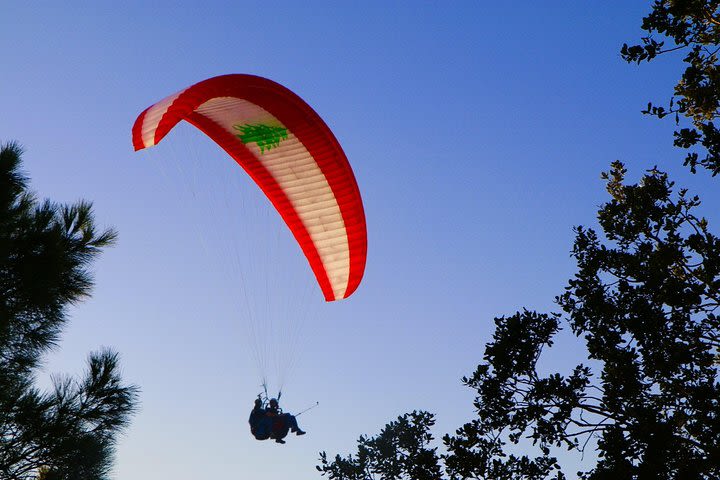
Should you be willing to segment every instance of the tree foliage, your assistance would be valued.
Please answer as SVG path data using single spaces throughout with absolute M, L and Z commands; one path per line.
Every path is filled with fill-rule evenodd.
M 89 296 L 93 281 L 89 267 L 101 250 L 114 242 L 117 234 L 111 229 L 97 231 L 91 205 L 83 201 L 68 206 L 47 201 L 39 202 L 28 189 L 28 180 L 21 172 L 21 147 L 10 142 L 0 148 L 0 478 L 21 480 L 41 477 L 46 480 L 107 479 L 117 434 L 125 427 L 137 404 L 137 388 L 123 383 L 119 373 L 118 355 L 107 349 L 90 354 L 86 374 L 78 379 L 62 376 L 54 377 L 52 391 L 44 392 L 34 386 L 34 375 L 41 363 L 43 354 L 57 345 L 60 333 L 67 319 L 67 307 Z
M 557 301 L 572 331 L 584 343 L 593 367 L 577 364 L 569 374 L 540 375 L 537 362 L 558 331 L 560 314 L 541 314 L 525 311 L 496 321 L 496 332 L 485 353 L 485 361 L 465 383 L 477 391 L 475 406 L 479 417 L 444 440 L 449 448 L 448 468 L 460 478 L 544 478 L 559 470 L 550 451 L 557 446 L 581 450 L 589 443 L 600 457 L 596 466 L 580 476 L 590 479 L 610 478 L 717 478 L 720 472 L 720 388 L 718 378 L 719 323 L 715 312 L 720 304 L 720 240 L 708 230 L 708 222 L 694 213 L 700 199 L 681 190 L 675 194 L 666 174 L 652 169 L 635 185 L 624 184 L 624 166 L 616 162 L 605 176 L 611 199 L 597 212 L 605 241 L 592 229 L 577 227 L 573 253 L 579 270 Z M 539 447 L 541 457 L 502 460 L 503 437 L 514 443 L 526 437 Z M 503 476 L 489 470 L 484 454 L 491 451 Z
M 611 199 L 599 208 L 598 217 L 604 235 L 578 226 L 572 253 L 579 269 L 557 301 L 563 312 L 546 314 L 526 310 L 495 319 L 496 329 L 484 352 L 484 362 L 462 382 L 476 391 L 475 418 L 442 439 L 448 452 L 440 456 L 449 479 L 566 479 L 554 453 L 558 448 L 582 451 L 590 444 L 598 458 L 596 466 L 578 476 L 591 480 L 607 478 L 648 479 L 708 479 L 720 477 L 720 393 L 719 376 L 720 320 L 715 313 L 720 305 L 720 239 L 711 232 L 707 220 L 694 214 L 701 201 L 684 190 L 676 191 L 665 173 L 652 169 L 636 184 L 626 184 L 624 166 L 616 161 L 604 176 Z M 371 466 L 397 463 L 406 458 L 394 449 L 367 449 L 368 440 L 362 437 L 358 457 L 337 458 L 329 464 L 324 453 L 322 471 L 334 480 L 385 479 L 406 478 Z M 577 364 L 567 373 L 542 374 L 538 364 L 544 351 L 550 349 L 564 321 L 587 350 L 588 364 Z M 393 423 L 371 442 L 392 442 L 402 424 Z M 428 429 L 419 429 L 415 449 L 427 448 Z M 515 455 L 507 449 L 516 443 L 526 451 L 536 449 L 536 455 Z
M 667 174 L 653 167 L 636 183 L 627 182 L 625 165 L 615 161 L 603 175 L 610 199 L 599 207 L 597 218 L 601 231 L 578 225 L 572 251 L 578 270 L 556 301 L 560 311 L 547 313 L 525 310 L 496 319 L 493 340 L 486 345 L 482 363 L 462 382 L 475 391 L 475 417 L 442 440 L 446 451 L 439 456 L 439 476 L 428 478 L 530 480 L 567 478 L 557 457 L 560 451 L 569 450 L 581 454 L 591 449 L 594 464 L 585 471 L 572 473 L 585 480 L 616 479 L 660 479 L 707 480 L 720 478 L 720 274 L 720 239 L 710 229 L 709 221 L 697 213 L 700 198 L 676 187 Z M 694 173 L 699 165 L 715 175 L 720 171 L 720 134 L 714 125 L 720 103 L 720 78 L 716 55 L 720 47 L 720 0 L 657 0 L 642 25 L 649 34 L 639 45 L 622 47 L 622 57 L 631 62 L 651 61 L 670 51 L 685 51 L 686 68 L 668 108 L 649 105 L 646 113 L 659 117 L 673 115 L 676 119 L 675 145 L 688 150 L 686 163 Z M 388 449 L 372 456 L 339 457 L 330 463 L 323 451 L 321 472 L 334 480 L 397 479 L 401 476 L 365 466 L 399 462 L 404 458 L 399 450 Z M 540 360 L 551 351 L 562 327 L 570 330 L 588 359 L 561 372 L 546 373 Z M 398 435 L 396 421 L 371 441 L 383 442 Z M 429 425 L 422 425 L 414 448 L 428 448 Z M 651 35 L 660 34 L 673 44 L 667 47 Z M 368 439 L 361 437 L 359 453 Z
M 345 457 L 338 455 L 330 462 L 325 452 L 321 452 L 321 465 L 316 468 L 331 480 L 369 480 L 377 478 L 386 479 L 417 480 L 435 480 L 441 478 L 440 460 L 435 449 L 429 446 L 433 439 L 430 429 L 435 423 L 433 414 L 422 411 L 415 411 L 402 415 L 385 426 L 379 435 L 371 438 L 362 435 L 358 441 L 358 454 Z
M 684 163 L 695 173 L 698 166 L 708 169 L 714 176 L 720 173 L 720 131 L 715 124 L 720 108 L 720 66 L 718 62 L 718 51 L 720 44 L 720 0 L 656 0 L 653 5 L 651 13 L 643 19 L 642 27 L 648 34 L 637 44 L 629 46 L 625 44 L 621 51 L 623 58 L 629 62 L 653 61 L 662 55 L 672 52 L 684 52 L 685 70 L 675 88 L 675 93 L 666 106 L 658 106 L 650 102 L 644 113 L 661 118 L 668 116 L 674 117 L 677 125 L 674 141 L 675 146 L 688 150 Z

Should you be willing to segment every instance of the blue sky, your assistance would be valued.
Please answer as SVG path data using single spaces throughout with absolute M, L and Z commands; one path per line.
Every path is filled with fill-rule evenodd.
M 350 452 L 360 434 L 375 434 L 388 421 L 407 411 L 424 408 L 437 414 L 437 437 L 472 418 L 471 393 L 460 384 L 460 377 L 473 371 L 492 332 L 492 319 L 524 307 L 548 312 L 575 269 L 570 254 L 573 225 L 594 225 L 597 206 L 607 199 L 599 175 L 616 158 L 627 163 L 631 180 L 656 164 L 704 199 L 703 211 L 712 220 L 720 199 L 707 174 L 689 175 L 681 166 L 682 153 L 671 148 L 672 123 L 650 120 L 639 113 L 648 102 L 668 99 L 679 71 L 680 56 L 641 67 L 625 64 L 618 54 L 622 43 L 636 41 L 649 1 L 581 2 L 241 2 L 10 2 L 3 7 L 0 36 L 2 54 L 0 140 L 17 140 L 25 146 L 25 167 L 38 194 L 58 201 L 93 200 L 99 222 L 117 228 L 121 239 L 95 265 L 97 285 L 92 298 L 74 308 L 60 348 L 49 356 L 41 381 L 54 372 L 81 373 L 87 352 L 108 345 L 121 352 L 125 378 L 142 387 L 142 408 L 120 443 L 114 477 L 135 479 L 262 478 L 316 478 L 317 452 Z M 214 241 L 231 242 L 241 230 L 261 245 L 266 232 L 279 238 L 275 271 L 246 273 L 275 276 L 272 292 L 291 296 L 311 273 L 272 216 L 261 222 L 242 222 L 251 215 L 244 209 L 217 211 L 202 196 L 202 188 L 186 189 L 172 162 L 196 158 L 223 160 L 222 155 L 192 132 L 168 137 L 156 152 L 134 153 L 129 132 L 137 114 L 154 102 L 205 78 L 228 73 L 249 73 L 273 79 L 299 94 L 321 115 L 340 141 L 353 167 L 364 199 L 369 235 L 368 265 L 362 286 L 349 300 L 325 305 L 313 285 L 278 317 L 291 317 L 300 306 L 308 309 L 298 362 L 284 392 L 284 407 L 293 412 L 320 401 L 320 406 L 299 418 L 309 434 L 282 447 L 252 440 L 247 430 L 247 414 L 258 389 L 257 369 L 247 354 L 241 295 L 231 288 L 234 273 Z M 565 340 L 546 357 L 548 367 L 566 368 L 583 353 L 577 343 Z M 566 459 L 569 473 L 584 466 L 579 460 Z M 202 221 L 219 222 L 220 239 Z M 249 184 L 242 194 L 263 205 Z

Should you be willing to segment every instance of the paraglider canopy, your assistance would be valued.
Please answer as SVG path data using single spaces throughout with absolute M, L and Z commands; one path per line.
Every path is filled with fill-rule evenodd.
M 367 241 L 365 217 L 359 190 L 351 167 L 340 145 L 328 127 L 307 103 L 285 87 L 262 77 L 240 74 L 232 74 L 215 77 L 195 84 L 154 104 L 141 113 L 133 127 L 132 134 L 135 151 L 157 145 L 183 119 L 202 131 L 228 153 L 253 179 L 272 203 L 292 232 L 308 261 L 326 300 L 331 301 L 347 298 L 356 290 L 363 276 L 366 261 Z

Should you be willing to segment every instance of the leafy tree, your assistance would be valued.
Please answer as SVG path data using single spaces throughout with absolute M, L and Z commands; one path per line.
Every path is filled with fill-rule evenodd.
M 577 226 L 572 253 L 578 268 L 563 294 L 555 298 L 561 312 L 543 313 L 526 310 L 495 319 L 496 330 L 481 363 L 463 383 L 475 391 L 475 417 L 452 434 L 442 437 L 446 452 L 438 457 L 442 467 L 427 478 L 473 479 L 566 479 L 556 457 L 559 448 L 582 452 L 591 447 L 598 459 L 593 467 L 576 475 L 584 479 L 720 479 L 720 348 L 720 239 L 710 231 L 708 221 L 696 213 L 701 199 L 675 187 L 666 174 L 656 168 L 647 171 L 637 184 L 626 183 L 624 165 L 616 161 L 603 176 L 611 199 L 599 208 L 598 219 L 602 234 L 588 227 Z M 686 50 L 686 68 L 668 108 L 649 105 L 646 113 L 660 117 L 674 115 L 679 128 L 675 133 L 675 145 L 689 150 L 685 161 L 694 173 L 699 165 L 715 175 L 720 171 L 720 134 L 713 123 L 720 104 L 720 77 L 716 59 L 720 44 L 719 0 L 657 0 L 642 27 L 651 34 L 639 45 L 622 47 L 622 54 L 627 61 L 649 61 L 672 50 Z M 357 456 L 328 458 L 322 451 L 320 472 L 333 480 L 403 479 L 408 467 L 400 471 L 374 468 L 378 465 L 404 465 L 409 450 L 429 449 L 430 424 L 417 424 L 415 444 L 401 448 L 392 438 L 406 435 L 413 429 L 395 421 L 373 439 L 361 438 Z M 587 352 L 588 361 L 561 373 L 542 374 L 538 365 L 543 353 L 548 353 L 563 325 L 571 330 Z M 366 448 L 369 441 L 394 446 L 383 450 Z M 651 37 L 656 32 L 673 41 L 669 47 Z M 519 443 L 526 454 L 513 454 Z
M 90 354 L 86 375 L 78 379 L 61 376 L 54 377 L 52 391 L 44 392 L 33 386 L 34 377 L 44 354 L 57 345 L 61 330 L 67 320 L 67 307 L 89 296 L 93 281 L 89 268 L 93 259 L 117 237 L 113 230 L 96 231 L 91 205 L 83 201 L 70 205 L 38 201 L 28 190 L 28 179 L 20 172 L 22 149 L 15 142 L 0 146 L 0 478 L 16 480 L 39 478 L 47 480 L 107 479 L 117 435 L 127 423 L 137 404 L 137 388 L 121 381 L 117 353 L 107 350 Z
M 464 383 L 478 393 L 474 402 L 477 417 L 443 439 L 447 453 L 441 456 L 447 476 L 452 479 L 566 479 L 552 451 L 558 447 L 583 451 L 589 443 L 599 457 L 594 469 L 578 474 L 585 479 L 708 479 L 720 477 L 720 393 L 718 356 L 720 347 L 720 318 L 714 313 L 720 306 L 720 239 L 709 231 L 708 222 L 694 213 L 701 200 L 683 190 L 675 193 L 665 173 L 652 169 L 635 185 L 624 184 L 625 168 L 617 161 L 605 176 L 611 200 L 601 206 L 598 215 L 605 241 L 592 229 L 577 227 L 573 251 L 579 270 L 557 301 L 564 313 L 543 314 L 527 310 L 495 319 L 496 332 L 485 350 L 484 361 Z M 410 456 L 405 452 L 428 451 L 430 423 L 395 422 L 374 439 L 360 438 L 358 457 L 337 457 L 330 463 L 323 451 L 321 472 L 334 480 L 385 479 L 408 478 Z M 567 374 L 542 375 L 537 367 L 542 353 L 550 348 L 563 320 L 585 346 L 594 367 L 578 364 Z M 506 447 L 525 439 L 537 446 L 537 456 L 508 454 Z M 441 478 L 436 469 L 426 478 Z M 411 444 L 400 444 L 395 438 L 403 438 Z
M 648 34 L 637 44 L 630 46 L 625 44 L 621 51 L 623 58 L 629 62 L 652 61 L 665 54 L 678 51 L 684 52 L 685 71 L 675 87 L 675 97 L 671 98 L 667 107 L 649 104 L 644 113 L 661 118 L 669 115 L 674 117 L 678 127 L 675 133 L 674 145 L 688 150 L 684 163 L 695 173 L 698 166 L 705 168 L 714 176 L 720 173 L 720 131 L 715 123 L 720 107 L 720 66 L 718 62 L 718 52 L 720 44 L 720 0 L 656 0 L 653 5 L 651 13 L 643 19 L 642 27 Z M 662 39 L 657 39 L 652 35 L 659 35 Z
M 403 415 L 386 426 L 377 437 L 371 438 L 363 436 L 358 440 L 358 452 L 356 456 L 350 455 L 344 458 L 337 455 L 333 461 L 329 461 L 325 452 L 321 452 L 321 466 L 316 466 L 317 470 L 332 480 L 362 480 L 375 478 L 413 480 L 432 480 L 441 478 L 440 460 L 434 448 L 428 448 L 433 439 L 430 429 L 434 424 L 434 415 L 423 411 L 415 411 Z
M 720 476 L 720 388 L 716 360 L 720 343 L 720 321 L 714 313 L 720 305 L 720 240 L 708 230 L 708 222 L 693 213 L 700 200 L 681 189 L 676 195 L 666 174 L 653 169 L 637 185 L 624 185 L 625 168 L 617 161 L 605 176 L 611 200 L 602 206 L 597 214 L 605 235 L 605 243 L 594 230 L 577 227 L 573 253 L 579 269 L 558 301 L 574 334 L 584 341 L 590 359 L 599 364 L 598 373 L 580 363 L 568 374 L 539 375 L 537 362 L 559 328 L 560 314 L 547 315 L 524 311 L 507 318 L 496 319 L 497 330 L 485 353 L 485 361 L 465 383 L 478 392 L 475 404 L 479 418 L 459 430 L 455 436 L 446 436 L 448 470 L 459 477 L 495 478 L 486 474 L 486 463 L 470 461 L 489 449 L 502 452 L 502 432 L 514 443 L 525 435 L 538 445 L 543 455 L 533 460 L 522 457 L 518 477 L 508 476 L 518 463 L 514 460 L 502 462 L 503 478 L 543 478 L 558 469 L 550 449 L 561 446 L 582 450 L 594 437 L 599 463 L 582 478 L 710 479 Z

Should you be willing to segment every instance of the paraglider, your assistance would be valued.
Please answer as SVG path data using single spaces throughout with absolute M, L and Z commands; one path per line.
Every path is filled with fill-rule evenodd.
M 291 231 L 309 262 L 326 301 L 333 301 L 347 298 L 356 290 L 363 276 L 366 261 L 367 243 L 366 225 L 362 201 L 352 169 L 338 141 L 324 122 L 302 99 L 286 88 L 265 78 L 241 74 L 232 74 L 212 78 L 195 84 L 152 105 L 140 114 L 131 130 L 135 150 L 140 150 L 157 144 L 182 120 L 194 125 L 220 146 L 251 176 L 275 207 Z
M 351 167 L 335 136 L 315 111 L 297 95 L 273 81 L 253 75 L 231 74 L 207 79 L 169 96 L 145 109 L 137 118 L 132 129 L 132 141 L 136 151 L 156 145 L 180 122 L 184 121 L 196 127 L 220 147 L 248 174 L 269 200 L 286 224 L 306 258 L 325 300 L 331 302 L 349 297 L 358 288 L 363 276 L 366 262 L 367 244 L 366 224 L 361 196 Z M 267 395 L 264 400 L 257 398 L 249 420 L 252 435 L 258 440 L 273 439 L 280 444 L 290 431 L 302 436 L 305 432 L 298 427 L 295 416 L 282 412 L 276 399 L 267 400 Z M 267 362 L 258 360 L 261 368 Z M 266 385 L 264 373 L 262 383 Z

